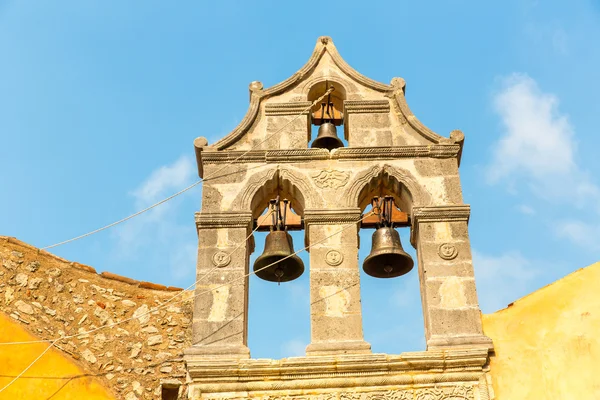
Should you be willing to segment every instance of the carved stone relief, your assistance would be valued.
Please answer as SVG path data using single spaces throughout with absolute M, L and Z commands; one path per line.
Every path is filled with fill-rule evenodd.
M 325 259 L 326 263 L 331 266 L 337 266 L 341 264 L 343 260 L 343 254 L 336 250 L 331 250 L 326 254 Z
M 366 392 L 349 392 L 327 393 L 304 395 L 271 395 L 252 397 L 212 397 L 211 400 L 240 400 L 244 399 L 267 400 L 474 400 L 473 387 L 461 385 L 441 388 L 428 388 Z
M 451 260 L 457 257 L 458 253 L 458 252 L 457 248 L 453 245 L 449 243 L 444 243 L 439 246 L 438 250 L 438 254 L 442 259 L 447 260 Z
M 222 251 L 218 251 L 218 252 L 214 254 L 212 260 L 214 265 L 217 267 L 221 268 L 226 266 L 230 264 L 231 260 L 231 256 L 227 253 Z
M 346 185 L 349 179 L 349 173 L 337 170 L 327 169 L 328 170 L 323 170 L 317 174 L 313 175 L 313 178 L 317 186 L 321 188 L 338 188 L 342 187 Z

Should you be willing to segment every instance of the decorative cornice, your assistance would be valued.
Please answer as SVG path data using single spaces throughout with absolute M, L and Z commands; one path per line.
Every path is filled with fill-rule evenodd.
M 404 115 L 408 123 L 415 131 L 428 140 L 436 144 L 450 143 L 451 144 L 455 142 L 451 139 L 446 138 L 434 132 L 423 124 L 411 111 L 406 101 L 404 94 L 404 90 L 396 90 L 393 96 L 400 112 Z
M 470 205 L 465 204 L 463 205 L 441 206 L 419 207 L 413 208 L 413 225 L 422 222 L 432 222 L 463 221 L 468 222 L 470 214 Z
M 349 374 L 340 373 L 338 378 L 316 379 L 309 381 L 303 380 L 294 376 L 292 381 L 269 380 L 244 382 L 244 375 L 240 376 L 241 382 L 230 383 L 220 382 L 214 378 L 209 382 L 194 382 L 194 387 L 205 393 L 227 393 L 280 390 L 308 390 L 312 391 L 322 389 L 338 389 L 351 388 L 354 394 L 357 388 L 395 386 L 404 386 L 403 390 L 411 390 L 417 385 L 422 386 L 426 385 L 437 386 L 442 384 L 447 388 L 463 384 L 470 384 L 471 392 L 473 387 L 478 387 L 483 372 L 452 372 L 450 373 L 422 374 L 405 374 L 385 376 L 364 376 L 349 378 Z M 187 362 L 189 375 L 194 381 L 201 376 L 199 372 L 194 370 L 194 365 Z M 424 398 L 436 400 L 473 400 L 473 397 L 451 397 Z M 269 375 L 269 379 L 273 379 L 274 375 Z M 236 395 L 231 397 L 236 400 Z M 380 399 L 378 396 L 372 399 Z M 252 398 L 244 396 L 245 399 Z M 424 388 L 420 390 L 428 390 Z
M 424 157 L 435 158 L 455 158 L 460 148 L 456 145 L 434 145 L 430 146 L 393 146 L 369 148 L 339 148 L 330 154 L 332 159 L 346 159 L 350 160 L 357 159 L 379 159 L 416 158 Z
M 204 229 L 227 228 L 246 228 L 251 229 L 253 220 L 251 212 L 234 212 L 212 213 L 204 213 L 198 212 L 195 214 L 196 226 L 198 230 Z
M 272 163 L 291 162 L 289 163 L 298 162 L 320 160 L 326 160 L 330 158 L 330 154 L 327 149 L 316 148 L 314 149 L 294 149 L 272 150 L 265 151 L 265 156 L 264 161 L 268 163 Z
M 456 350 L 439 350 L 420 352 L 403 353 L 399 355 L 373 354 L 309 357 L 296 357 L 278 360 L 254 359 L 214 359 L 197 357 L 190 355 L 186 356 L 188 371 L 195 382 L 205 383 L 209 392 L 217 386 L 223 388 L 226 384 L 231 385 L 231 391 L 244 390 L 268 390 L 274 387 L 291 389 L 300 387 L 307 388 L 307 382 L 301 380 L 328 378 L 318 383 L 318 387 L 345 387 L 345 381 L 349 385 L 367 386 L 375 380 L 382 384 L 392 384 L 433 383 L 445 377 L 446 381 L 472 381 L 477 382 L 488 359 L 488 350 L 484 348 Z M 357 379 L 365 381 L 358 385 Z
M 295 116 L 300 114 L 305 115 L 310 115 L 310 110 L 311 102 L 307 101 L 301 102 L 275 103 L 269 103 L 265 104 L 265 116 L 280 116 L 291 115 Z
M 388 100 L 360 100 L 356 101 L 346 100 L 344 103 L 344 111 L 346 114 L 369 113 L 390 113 L 390 105 Z
M 359 208 L 345 208 L 343 209 L 321 209 L 305 210 L 304 215 L 304 223 L 307 228 L 313 224 L 318 225 L 341 224 L 346 224 L 359 223 L 361 212 Z
M 404 158 L 456 158 L 460 150 L 460 145 L 437 145 L 393 146 L 369 148 L 345 148 L 338 148 L 329 153 L 325 148 L 306 149 L 260 150 L 253 150 L 249 152 L 241 151 L 203 151 L 201 155 L 203 164 L 238 163 L 267 162 L 265 163 L 300 162 L 319 160 L 354 160 L 375 159 L 380 160 Z
M 410 238 L 411 243 L 416 247 L 419 229 L 419 224 L 422 222 L 448 222 L 463 221 L 468 223 L 470 214 L 470 205 L 455 205 L 453 206 L 441 206 L 419 207 L 414 207 L 412 215 L 412 224 Z

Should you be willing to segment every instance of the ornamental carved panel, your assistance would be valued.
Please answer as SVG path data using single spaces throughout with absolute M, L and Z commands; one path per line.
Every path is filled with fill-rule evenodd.
M 346 185 L 349 179 L 349 173 L 342 171 L 335 170 L 331 169 L 326 169 L 328 170 L 323 170 L 317 174 L 313 175 L 313 178 L 316 184 L 320 188 L 338 188 L 342 187 Z
M 472 386 L 462 385 L 457 386 L 434 388 L 405 389 L 365 392 L 339 392 L 303 395 L 271 395 L 251 397 L 211 397 L 210 400 L 243 400 L 247 399 L 262 400 L 474 400 L 474 395 Z

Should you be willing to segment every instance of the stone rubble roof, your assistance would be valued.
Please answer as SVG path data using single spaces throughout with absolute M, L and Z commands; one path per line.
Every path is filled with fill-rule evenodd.
M 10 237 L 0 235 L 0 310 L 21 324 L 31 333 L 41 339 L 49 339 L 81 333 L 78 337 L 59 341 L 56 347 L 72 358 L 85 369 L 99 376 L 118 398 L 135 399 L 147 399 L 160 397 L 160 380 L 185 382 L 186 370 L 182 357 L 184 348 L 190 347 L 193 293 L 187 292 L 162 309 L 116 326 L 85 334 L 89 330 L 140 315 L 164 303 L 182 289 L 135 280 L 107 272 L 98 274 L 94 268 L 69 261 Z

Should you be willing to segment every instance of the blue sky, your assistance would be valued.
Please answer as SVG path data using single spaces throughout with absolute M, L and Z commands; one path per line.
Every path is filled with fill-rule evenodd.
M 76 236 L 124 217 L 196 181 L 192 140 L 205 135 L 212 143 L 232 130 L 247 112 L 249 81 L 260 80 L 268 87 L 289 77 L 307 61 L 319 35 L 330 35 L 344 59 L 364 75 L 388 84 L 395 75 L 406 79 L 408 104 L 423 123 L 446 137 L 452 129 L 462 129 L 467 138 L 460 171 L 465 201 L 472 206 L 470 230 L 480 302 L 484 312 L 494 312 L 512 301 L 600 258 L 600 191 L 597 118 L 600 113 L 600 3 L 596 1 L 414 2 L 401 1 L 357 2 L 329 1 L 321 8 L 312 3 L 282 2 L 103 1 L 23 2 L 0 0 L 0 119 L 1 155 L 0 233 L 42 247 Z M 134 278 L 186 287 L 194 281 L 196 238 L 193 215 L 200 207 L 201 187 L 121 226 L 52 250 L 63 257 Z M 309 341 L 308 273 L 297 281 L 279 287 L 251 278 L 249 341 L 253 357 L 282 357 L 300 354 Z M 376 352 L 397 353 L 425 348 L 417 277 L 415 271 L 401 278 L 389 280 L 362 279 L 364 334 Z M 362 233 L 361 261 L 369 251 L 371 230 Z M 403 230 L 403 244 L 413 251 Z M 303 241 L 296 236 L 297 249 Z

